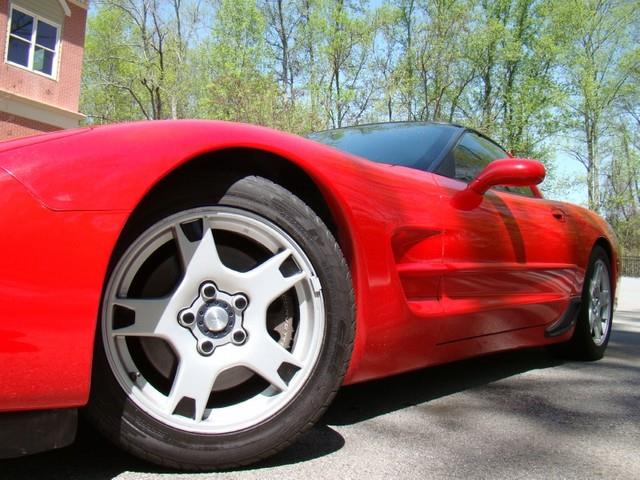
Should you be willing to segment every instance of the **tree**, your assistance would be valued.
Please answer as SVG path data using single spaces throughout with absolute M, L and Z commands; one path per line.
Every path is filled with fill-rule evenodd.
M 193 66 L 189 46 L 197 36 L 203 14 L 203 3 L 197 0 L 103 0 L 97 3 L 97 10 L 89 17 L 86 45 L 81 107 L 94 123 L 143 118 L 147 119 L 180 118 L 193 115 L 193 81 L 197 79 L 191 73 Z
M 358 3 L 347 0 L 336 0 L 325 4 L 327 14 L 324 29 L 326 40 L 319 53 L 328 67 L 329 76 L 324 83 L 324 108 L 333 128 L 358 122 L 370 105 L 374 87 L 367 79 L 368 67 L 367 62 L 373 46 L 373 30 L 370 25 L 375 24 L 374 19 L 363 14 L 363 9 Z
M 400 60 L 398 39 L 399 35 L 398 18 L 399 10 L 389 5 L 382 5 L 377 12 L 378 26 L 374 42 L 372 67 L 374 71 L 374 82 L 378 88 L 373 101 L 374 117 L 381 116 L 391 122 L 395 117 L 400 85 L 398 64 Z
M 472 14 L 474 30 L 461 54 L 468 57 L 472 71 L 477 74 L 471 81 L 470 87 L 463 91 L 460 121 L 474 126 L 495 138 L 507 148 L 520 156 L 529 156 L 548 161 L 549 157 L 545 148 L 547 140 L 559 131 L 554 121 L 554 113 L 563 98 L 555 77 L 559 50 L 558 39 L 548 15 L 549 2 L 545 0 L 484 0 L 475 5 Z
M 124 120 L 199 117 L 256 123 L 298 133 L 379 120 L 447 121 L 465 124 L 484 132 L 518 155 L 546 160 L 551 182 L 557 182 L 550 161 L 562 135 L 567 138 L 569 152 L 585 168 L 589 207 L 600 210 L 617 229 L 624 244 L 640 250 L 638 235 L 640 201 L 638 187 L 640 144 L 640 4 L 635 0 L 388 0 L 380 3 L 369 0 L 96 0 L 92 5 L 87 31 L 81 107 L 91 124 Z
M 267 48 L 267 19 L 264 11 L 255 0 L 220 0 L 209 34 L 198 49 L 201 65 L 198 75 L 203 81 L 204 89 L 198 97 L 198 115 L 202 117 L 245 122 L 263 125 L 299 133 L 309 132 L 310 116 L 306 105 L 299 105 L 292 101 L 293 89 L 293 67 L 288 59 L 285 77 L 284 70 L 277 71 L 270 67 L 273 63 L 272 51 Z
M 564 1 L 555 0 L 552 11 L 557 30 L 567 33 L 566 53 L 563 57 L 564 68 L 561 73 L 561 78 L 569 93 L 568 111 L 566 117 L 568 130 L 574 133 L 571 153 L 584 167 L 587 173 L 588 204 L 590 209 L 599 210 L 603 207 L 601 187 L 602 143 L 606 135 L 608 117 L 613 113 L 615 105 L 630 77 L 632 70 L 628 55 L 630 50 L 630 31 L 637 28 L 638 3 L 633 1 L 615 0 L 578 0 Z
M 266 24 L 265 38 L 267 43 L 272 49 L 271 55 L 274 60 L 271 67 L 275 72 L 283 93 L 289 100 L 293 101 L 295 97 L 295 83 L 300 67 L 300 63 L 296 61 L 296 41 L 295 34 L 302 17 L 296 1 L 290 0 L 262 0 L 261 8 L 264 13 Z
M 632 65 L 630 79 L 621 90 L 619 98 L 616 103 L 610 131 L 605 143 L 605 151 L 609 154 L 604 157 L 603 169 L 604 181 L 602 185 L 603 213 L 615 230 L 626 255 L 640 255 L 640 61 L 640 49 L 636 49 L 630 53 L 629 59 Z
M 275 80 L 266 73 L 264 68 L 266 60 L 265 47 L 265 18 L 254 0 L 221 0 L 216 11 L 215 18 L 208 37 L 200 49 L 203 69 L 200 73 L 205 80 L 205 90 L 200 102 L 201 107 L 200 114 L 205 117 L 263 124 L 269 123 L 273 116 L 274 103 L 278 90 Z
M 397 75 L 401 104 L 406 112 L 405 120 L 414 120 L 414 104 L 416 101 L 416 89 L 418 82 L 415 70 L 416 64 L 415 43 L 414 39 L 416 28 L 417 19 L 416 4 L 416 0 L 399 0 L 395 6 L 397 12 L 396 17 L 399 24 L 398 43 L 400 49 Z
M 614 228 L 627 254 L 640 255 L 640 150 L 637 143 L 640 136 L 637 132 L 632 132 L 627 122 L 621 121 L 617 125 L 616 132 L 607 143 L 607 148 L 611 153 L 610 161 L 603 167 L 605 180 L 602 185 L 603 199 L 603 211 L 608 221 Z

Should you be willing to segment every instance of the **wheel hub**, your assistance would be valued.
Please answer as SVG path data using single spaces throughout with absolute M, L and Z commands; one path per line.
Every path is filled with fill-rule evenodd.
M 210 332 L 217 333 L 222 331 L 226 329 L 229 323 L 230 317 L 229 313 L 223 308 L 219 306 L 215 306 L 207 309 L 204 315 L 204 325 L 208 330 Z
M 223 300 L 215 299 L 200 307 L 196 316 L 198 329 L 205 335 L 212 338 L 221 338 L 229 334 L 232 330 L 237 319 L 235 309 L 228 303 Z
M 179 312 L 177 320 L 182 327 L 189 329 L 196 340 L 196 346 L 199 353 L 205 356 L 211 355 L 217 347 L 230 343 L 241 345 L 246 342 L 247 334 L 242 325 L 243 314 L 248 305 L 248 297 L 242 293 L 232 294 L 219 290 L 213 282 L 207 281 L 200 286 L 198 295 L 190 305 Z

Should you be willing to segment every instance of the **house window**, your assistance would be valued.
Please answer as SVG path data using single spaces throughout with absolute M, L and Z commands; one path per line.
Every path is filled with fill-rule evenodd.
M 51 77 L 55 77 L 58 43 L 59 27 L 34 15 L 27 13 L 16 8 L 12 8 L 11 15 L 9 37 L 6 58 L 7 62 Z

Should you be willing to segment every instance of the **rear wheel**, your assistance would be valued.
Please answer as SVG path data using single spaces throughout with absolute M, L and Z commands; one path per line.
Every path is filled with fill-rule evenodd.
M 567 344 L 560 346 L 560 352 L 577 359 L 586 360 L 597 360 L 602 358 L 610 338 L 613 314 L 613 298 L 611 284 L 611 262 L 606 252 L 601 246 L 596 246 L 592 252 L 585 277 L 579 315 L 573 337 Z
M 338 245 L 320 219 L 301 201 L 282 188 L 263 178 L 249 177 L 237 181 L 216 201 L 194 197 L 194 207 L 168 214 L 135 237 L 113 268 L 104 295 L 89 416 L 108 436 L 137 455 L 154 462 L 183 469 L 212 469 L 252 463 L 283 448 L 320 416 L 339 387 L 349 359 L 353 336 L 353 298 L 348 270 Z

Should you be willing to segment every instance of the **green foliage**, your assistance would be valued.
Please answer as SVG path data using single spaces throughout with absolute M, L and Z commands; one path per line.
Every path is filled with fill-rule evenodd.
M 92 124 L 124 120 L 199 117 L 256 123 L 298 133 L 373 121 L 414 120 L 458 122 L 482 130 L 519 156 L 539 158 L 547 163 L 551 187 L 565 191 L 570 185 L 587 190 L 590 206 L 608 217 L 628 250 L 640 251 L 640 193 L 638 186 L 640 147 L 640 6 L 636 0 L 351 0 L 97 0 L 92 3 L 87 32 L 81 108 Z M 562 149 L 584 166 L 585 178 L 557 179 L 553 160 Z
M 572 137 L 569 147 L 571 153 L 585 168 L 587 175 L 588 202 L 590 208 L 601 211 L 605 208 L 606 193 L 602 190 L 609 158 L 607 150 L 603 148 L 618 115 L 617 103 L 627 88 L 638 89 L 637 85 L 631 85 L 631 73 L 638 64 L 637 52 L 638 18 L 640 4 L 632 0 L 553 0 L 550 11 L 553 24 L 563 45 L 559 58 L 559 70 L 556 77 L 564 88 L 567 95 L 567 105 L 560 117 L 565 131 Z
M 203 12 L 196 0 L 103 0 L 95 3 L 97 8 L 89 16 L 87 30 L 81 108 L 93 123 L 105 123 L 124 120 L 178 118 L 193 115 L 193 79 L 194 59 L 189 45 L 197 37 L 196 22 Z
M 125 20 L 115 8 L 104 8 L 99 16 L 93 16 L 89 18 L 87 28 L 90 33 L 85 39 L 85 57 L 88 61 L 84 64 L 81 104 L 81 110 L 88 113 L 90 121 L 100 123 L 140 118 L 139 108 L 129 90 L 135 88 L 134 72 L 140 69 L 126 41 L 115 43 L 108 41 L 112 38 L 126 38 L 128 26 Z

